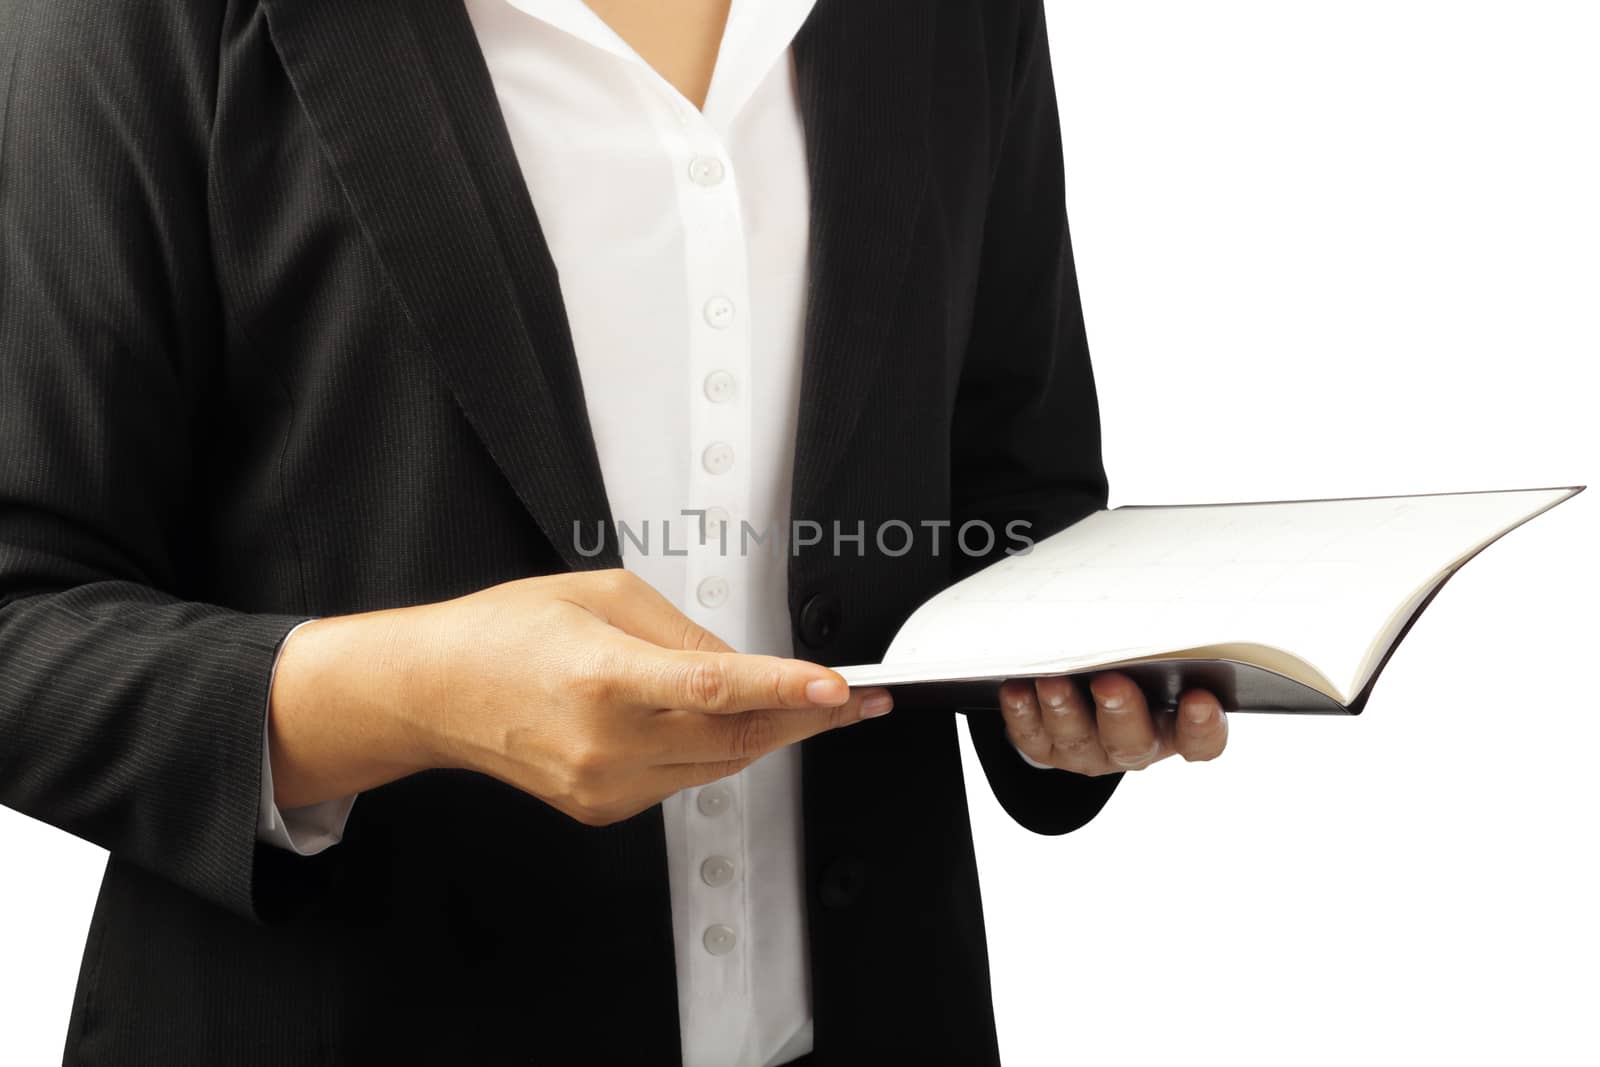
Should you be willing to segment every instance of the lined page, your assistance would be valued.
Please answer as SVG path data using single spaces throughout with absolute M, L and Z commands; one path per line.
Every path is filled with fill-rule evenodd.
M 1010 557 L 941 593 L 909 618 L 884 658 L 885 665 L 1006 660 L 1021 665 L 1087 657 L 1103 650 L 1140 649 L 1171 651 L 1223 643 L 1260 643 L 1294 653 L 1353 696 L 1373 641 L 1388 633 L 1391 616 L 1458 561 L 1520 522 L 1572 494 L 1567 488 L 1378 498 L 1166 507 L 1126 507 L 1094 513 L 1022 555 Z

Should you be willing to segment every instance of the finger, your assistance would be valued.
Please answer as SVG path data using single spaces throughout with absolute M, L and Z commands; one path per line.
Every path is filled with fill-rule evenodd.
M 1045 732 L 1033 684 L 1025 680 L 1008 680 L 1000 687 L 1000 697 L 1006 731 L 1011 742 L 1020 752 L 1039 763 L 1051 763 L 1052 747 L 1049 735 Z
M 650 791 L 659 801 L 683 790 L 705 785 L 738 773 L 751 764 L 755 759 L 739 759 L 665 765 L 651 768 L 646 771 Z
M 1035 684 L 1044 729 L 1050 740 L 1054 755 L 1051 762 L 1060 767 L 1080 773 L 1102 773 L 1111 768 L 1099 736 L 1094 708 L 1071 677 L 1047 677 L 1038 679 Z
M 1096 704 L 1098 732 L 1101 744 L 1113 766 L 1125 770 L 1141 769 L 1169 753 L 1161 741 L 1155 721 L 1149 711 L 1142 692 L 1130 678 L 1118 672 L 1104 672 L 1093 677 L 1090 682 L 1090 689 Z
M 763 708 L 734 714 L 712 714 L 685 709 L 672 709 L 657 715 L 650 726 L 656 762 L 672 766 L 753 759 L 827 731 L 887 714 L 894 704 L 888 689 L 874 688 L 854 691 L 846 703 L 838 707 L 806 709 Z
M 850 687 L 838 673 L 817 664 L 771 656 L 722 652 L 699 652 L 664 649 L 636 638 L 623 637 L 611 654 L 619 698 L 642 708 L 680 708 L 714 714 L 735 714 L 756 709 L 838 707 L 850 701 Z
M 571 595 L 575 601 L 610 625 L 630 635 L 665 648 L 706 652 L 729 652 L 734 650 L 726 642 L 690 619 L 649 583 L 631 572 L 619 568 L 600 572 L 588 572 L 574 578 Z
M 738 656 L 718 637 L 694 623 L 644 580 L 623 568 L 571 576 L 570 600 L 621 632 L 623 642 L 606 661 L 612 669 L 598 672 L 602 678 L 617 679 L 621 697 L 647 707 L 687 706 L 699 710 L 736 712 L 757 707 L 841 706 L 849 697 L 848 686 L 837 672 L 803 661 L 763 656 Z M 685 653 L 675 658 L 647 654 L 645 649 Z M 663 693 L 681 698 L 663 702 Z
M 1196 689 L 1185 692 L 1180 698 L 1177 719 L 1175 748 L 1188 761 L 1208 761 L 1220 755 L 1226 746 L 1228 731 L 1227 719 L 1218 699 L 1206 690 Z

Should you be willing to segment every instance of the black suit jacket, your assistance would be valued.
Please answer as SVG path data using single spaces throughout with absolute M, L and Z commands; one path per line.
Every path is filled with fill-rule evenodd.
M 68 1064 L 562 1063 L 569 1043 L 597 1063 L 676 1063 L 679 1034 L 661 811 L 590 829 L 497 782 L 465 772 L 426 772 L 362 796 L 340 845 L 309 860 L 255 842 L 260 762 L 270 671 L 281 638 L 302 618 L 440 600 L 517 577 L 618 563 L 614 537 L 595 559 L 576 551 L 573 526 L 609 517 L 557 277 L 460 0 L 0 0 L 0 801 L 109 849 L 65 1050 Z M 1066 223 L 1059 129 L 1039 0 L 821 0 L 794 43 L 813 192 L 812 261 L 792 513 L 819 522 L 1027 520 L 1041 536 L 1106 503 L 1096 404 Z M 827 1065 L 996 1060 L 982 917 L 953 713 L 940 709 L 894 714 L 803 745 L 805 853 L 817 1059 Z M 809 547 L 791 559 L 789 603 L 799 653 L 827 664 L 873 661 L 914 606 L 975 564 L 949 551 L 882 556 L 869 538 L 862 555 Z M 994 713 L 966 717 L 993 790 L 1023 826 L 1059 835 L 1094 817 L 1116 782 L 1030 768 L 1009 748 Z

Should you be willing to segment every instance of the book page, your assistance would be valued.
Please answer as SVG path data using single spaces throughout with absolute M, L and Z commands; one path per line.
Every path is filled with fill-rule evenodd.
M 1395 615 L 1460 560 L 1520 522 L 1572 494 L 1571 488 L 1329 500 L 1160 507 L 1127 507 L 1097 512 L 1022 554 L 1004 560 L 938 594 L 908 619 L 885 656 L 884 664 L 1026 664 L 1118 658 L 1224 644 L 1256 643 L 1282 649 L 1308 662 L 1336 685 L 1343 700 L 1358 692 L 1374 643 L 1393 636 Z

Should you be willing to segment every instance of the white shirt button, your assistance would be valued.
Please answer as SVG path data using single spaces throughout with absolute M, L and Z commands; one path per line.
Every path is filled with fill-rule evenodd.
M 733 323 L 735 314 L 735 306 L 731 300 L 723 296 L 716 296 L 707 301 L 703 310 L 704 318 L 708 324 L 717 329 L 726 329 Z
M 722 856 L 713 856 L 706 859 L 701 866 L 701 877 L 706 885 L 712 887 L 720 887 L 728 884 L 733 880 L 735 873 L 735 866 L 732 860 Z
M 722 475 L 731 469 L 734 463 L 735 455 L 732 446 L 725 442 L 714 442 L 705 449 L 702 458 L 704 469 L 714 475 Z
M 701 789 L 697 797 L 697 807 L 700 813 L 708 817 L 716 817 L 730 809 L 732 805 L 732 797 L 730 791 L 725 787 L 714 783 Z
M 717 576 L 710 576 L 700 582 L 697 588 L 697 598 L 702 605 L 709 608 L 715 608 L 725 603 L 729 594 L 729 584 L 724 578 Z
M 725 508 L 714 506 L 703 510 L 700 516 L 701 523 L 699 529 L 700 545 L 714 547 L 720 550 L 726 550 L 730 534 L 729 527 L 730 517 Z
M 705 396 L 714 403 L 726 403 L 732 401 L 737 393 L 737 381 L 731 373 L 723 370 L 717 370 L 708 374 L 704 381 L 703 386 Z
M 720 184 L 725 176 L 725 166 L 721 160 L 714 156 L 697 156 L 689 164 L 689 174 L 692 181 L 703 187 L 714 187 Z
M 703 937 L 703 943 L 706 950 L 713 956 L 723 956 L 732 951 L 738 938 L 734 929 L 724 924 L 714 924 L 706 928 Z

